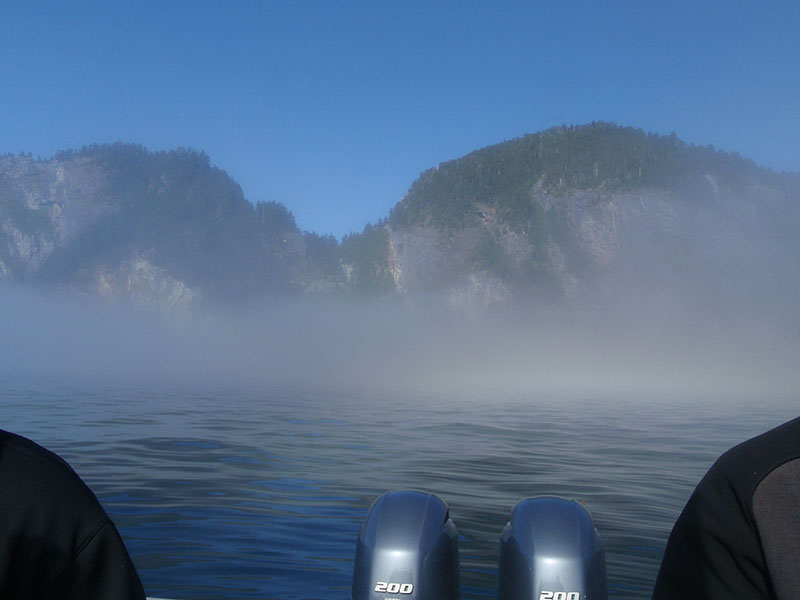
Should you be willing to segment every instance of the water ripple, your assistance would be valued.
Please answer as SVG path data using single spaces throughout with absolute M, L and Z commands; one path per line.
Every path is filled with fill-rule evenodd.
M 648 598 L 670 527 L 693 487 L 718 454 L 727 447 L 794 416 L 792 402 L 760 402 L 756 415 L 747 403 L 677 400 L 586 398 L 396 398 L 314 397 L 284 392 L 272 394 L 144 389 L 86 389 L 42 384 L 1 386 L 0 418 L 5 428 L 29 436 L 65 457 L 88 482 L 119 527 L 150 595 L 179 598 L 335 599 L 348 596 L 357 531 L 371 501 L 386 489 L 429 489 L 446 499 L 461 534 L 462 594 L 465 599 L 495 598 L 498 536 L 516 502 L 527 496 L 552 493 L 582 500 L 593 515 L 606 544 L 611 598 Z

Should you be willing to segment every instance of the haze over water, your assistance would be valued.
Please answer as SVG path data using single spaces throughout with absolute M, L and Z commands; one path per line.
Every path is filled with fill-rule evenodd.
M 48 297 L 6 289 L 0 300 L 0 324 L 6 336 L 0 354 L 0 421 L 5 429 L 26 435 L 65 457 L 92 487 L 121 530 L 150 595 L 177 598 L 332 599 L 348 596 L 357 531 L 372 500 L 388 489 L 425 489 L 445 498 L 461 535 L 462 595 L 465 599 L 494 598 L 498 536 L 514 505 L 524 497 L 551 493 L 584 501 L 606 544 L 611 598 L 648 598 L 670 528 L 695 484 L 720 453 L 732 445 L 796 416 L 796 350 L 791 329 L 742 324 L 734 328 L 708 315 L 689 315 L 653 306 L 647 311 L 580 315 L 573 313 L 450 315 L 428 305 L 423 309 L 377 304 L 311 304 L 264 311 L 191 315 L 175 320 L 95 304 L 83 297 Z

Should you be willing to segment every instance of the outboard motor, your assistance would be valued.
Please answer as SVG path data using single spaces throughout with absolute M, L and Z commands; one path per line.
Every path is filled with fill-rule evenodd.
M 457 600 L 459 596 L 459 564 L 457 531 L 446 504 L 434 494 L 414 491 L 386 492 L 373 503 L 359 533 L 354 568 L 352 600 Z
M 554 497 L 536 497 L 522 500 L 512 511 L 511 520 L 503 529 L 500 543 L 497 600 L 607 600 L 607 591 L 605 557 L 602 543 L 588 511 L 577 501 Z

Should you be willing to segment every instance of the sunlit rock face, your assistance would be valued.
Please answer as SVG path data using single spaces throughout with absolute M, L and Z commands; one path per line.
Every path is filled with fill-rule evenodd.
M 153 265 L 145 256 L 134 255 L 111 268 L 99 264 L 95 269 L 92 290 L 101 297 L 116 303 L 126 304 L 135 308 L 141 308 L 169 313 L 179 313 L 184 311 L 200 293 L 189 287 L 185 283 L 170 276 L 165 269 Z

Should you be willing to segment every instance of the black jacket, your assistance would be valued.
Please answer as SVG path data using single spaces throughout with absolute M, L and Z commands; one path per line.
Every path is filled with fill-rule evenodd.
M 141 583 L 117 530 L 91 491 L 65 461 L 49 451 L 22 437 L 0 430 L 0 599 L 36 599 L 49 600 L 86 599 L 143 600 L 145 596 Z
M 672 530 L 654 589 L 653 599 L 733 599 L 742 600 L 800 598 L 800 417 L 733 448 L 719 458 L 698 485 Z

